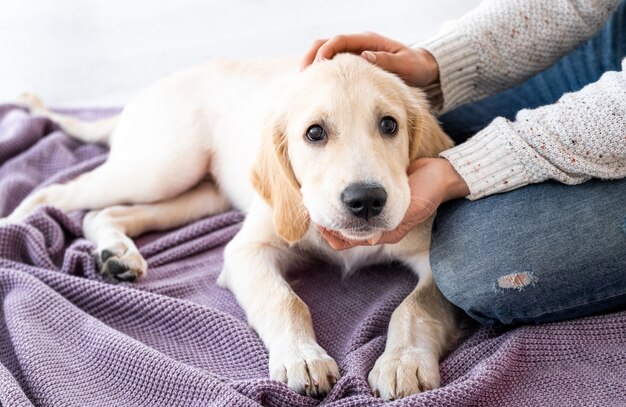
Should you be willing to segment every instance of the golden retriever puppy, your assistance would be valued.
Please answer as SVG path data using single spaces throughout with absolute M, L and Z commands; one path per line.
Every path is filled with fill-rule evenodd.
M 388 400 L 437 387 L 440 383 L 438 362 L 442 354 L 455 340 L 457 329 L 451 305 L 441 296 L 432 279 L 428 257 L 432 219 L 416 227 L 398 244 L 354 248 L 337 253 L 320 237 L 316 225 L 335 230 L 352 239 L 367 239 L 399 225 L 411 201 L 406 172 L 410 161 L 419 157 L 433 157 L 452 144 L 430 113 L 423 93 L 359 57 L 343 54 L 298 72 L 296 60 L 237 62 L 214 62 L 195 67 L 157 82 L 130 102 L 119 117 L 85 123 L 47 110 L 36 97 L 26 95 L 23 101 L 34 113 L 48 116 L 70 134 L 82 141 L 108 143 L 111 152 L 105 164 L 64 184 L 48 186 L 29 195 L 3 223 L 18 222 L 39 205 L 52 205 L 66 211 L 85 209 L 84 235 L 96 244 L 96 256 L 101 273 L 113 280 L 130 281 L 147 273 L 147 265 L 131 239 L 143 232 L 173 228 L 232 207 L 248 213 L 242 228 L 225 249 L 224 267 L 218 282 L 232 291 L 245 311 L 248 320 L 269 350 L 269 377 L 282 381 L 297 392 L 318 396 L 327 393 L 340 376 L 337 364 L 316 341 L 309 310 L 282 276 L 290 265 L 316 256 L 341 265 L 346 272 L 368 264 L 399 260 L 420 276 L 417 287 L 394 312 L 390 322 L 386 348 L 367 377 L 374 393 Z

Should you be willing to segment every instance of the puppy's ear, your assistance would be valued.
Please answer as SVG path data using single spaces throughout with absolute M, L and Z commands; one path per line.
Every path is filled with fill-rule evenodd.
M 277 120 L 268 126 L 263 138 L 257 160 L 252 172 L 252 183 L 257 192 L 271 206 L 273 213 L 273 222 L 276 233 L 291 245 L 300 240 L 308 230 L 309 224 L 308 216 L 304 207 L 300 190 L 300 186 L 296 179 L 288 157 L 287 140 L 285 133 L 285 120 Z
M 411 160 L 426 157 L 437 157 L 440 152 L 452 147 L 454 143 L 447 134 L 444 133 L 435 117 L 431 112 L 426 97 L 422 91 L 418 89 L 411 89 L 411 99 L 407 104 L 409 136 L 409 156 Z

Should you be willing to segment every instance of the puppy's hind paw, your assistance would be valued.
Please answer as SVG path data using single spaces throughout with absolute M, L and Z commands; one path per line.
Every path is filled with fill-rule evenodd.
M 27 93 L 22 93 L 17 99 L 15 103 L 29 110 L 31 113 L 36 114 L 46 112 L 47 110 L 44 104 L 40 98 L 36 94 L 25 92 Z
M 107 279 L 112 282 L 132 282 L 141 277 L 145 276 L 147 272 L 147 264 L 138 251 L 134 250 L 115 248 L 110 248 L 98 251 L 94 254 L 98 271 Z

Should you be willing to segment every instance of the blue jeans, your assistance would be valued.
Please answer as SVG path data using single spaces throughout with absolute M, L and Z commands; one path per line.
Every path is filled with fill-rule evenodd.
M 548 322 L 590 315 L 626 307 L 626 179 L 612 181 L 592 180 L 579 186 L 568 186 L 553 182 L 531 185 L 508 193 L 487 197 L 476 201 L 458 200 L 442 205 L 435 220 L 431 250 L 431 265 L 435 279 L 442 293 L 453 303 L 482 324 L 492 325 Z M 481 101 L 461 107 L 441 117 L 444 128 L 458 144 L 490 123 L 493 118 L 501 116 L 513 119 L 519 110 L 552 103 L 565 93 L 579 90 L 587 84 L 594 82 L 607 70 L 621 70 L 621 61 L 626 54 L 626 1 L 624 1 L 597 35 L 564 57 L 551 67 L 518 86 Z

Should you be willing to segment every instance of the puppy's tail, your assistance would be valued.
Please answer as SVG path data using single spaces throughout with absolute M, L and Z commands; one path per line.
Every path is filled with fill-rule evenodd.
M 58 124 L 63 130 L 71 136 L 85 142 L 92 143 L 108 144 L 111 135 L 119 119 L 119 114 L 111 117 L 93 121 L 83 121 L 73 117 L 60 114 L 50 111 L 36 95 L 28 93 L 23 93 L 18 99 L 17 104 L 26 108 L 33 114 L 46 117 Z

